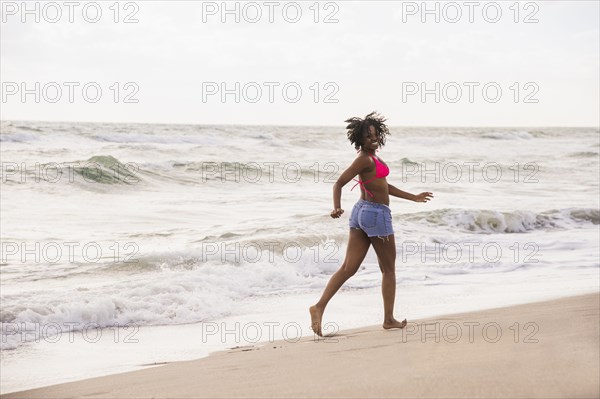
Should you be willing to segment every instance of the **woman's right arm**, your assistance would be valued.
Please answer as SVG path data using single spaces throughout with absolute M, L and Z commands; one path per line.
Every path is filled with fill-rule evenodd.
M 338 217 L 344 212 L 341 208 L 341 196 L 342 188 L 351 180 L 360 173 L 371 166 L 369 157 L 361 156 L 356 158 L 352 164 L 342 173 L 336 182 L 333 186 L 333 196 L 334 210 L 332 213 L 332 217 Z

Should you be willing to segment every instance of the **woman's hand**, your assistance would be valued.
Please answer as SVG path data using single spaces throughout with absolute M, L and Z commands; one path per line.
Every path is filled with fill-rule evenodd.
M 433 194 L 430 192 L 423 192 L 415 196 L 414 202 L 427 202 L 433 198 Z
M 331 213 L 331 217 L 334 218 L 339 218 L 344 212 L 344 210 L 340 208 L 335 208 Z

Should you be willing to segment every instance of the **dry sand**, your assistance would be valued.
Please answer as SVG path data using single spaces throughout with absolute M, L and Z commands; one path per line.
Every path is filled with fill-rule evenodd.
M 340 331 L 328 339 L 305 337 L 296 342 L 278 341 L 215 353 L 199 360 L 169 363 L 163 366 L 3 395 L 2 398 L 162 398 L 223 397 L 443 397 L 596 398 L 600 397 L 599 293 L 475 312 L 449 315 L 410 322 L 405 330 L 384 330 L 379 326 Z M 306 326 L 310 324 L 307 304 Z

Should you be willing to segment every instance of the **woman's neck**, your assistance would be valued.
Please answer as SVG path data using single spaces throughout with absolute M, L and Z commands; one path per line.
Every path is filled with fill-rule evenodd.
M 375 150 L 369 150 L 362 148 L 361 147 L 361 151 L 364 152 L 369 155 L 374 156 L 375 154 Z

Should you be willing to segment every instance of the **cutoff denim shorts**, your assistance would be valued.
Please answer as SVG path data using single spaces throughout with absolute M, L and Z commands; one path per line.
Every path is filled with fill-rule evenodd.
M 370 237 L 377 236 L 381 238 L 394 234 L 392 223 L 391 209 L 387 205 L 368 201 L 360 199 L 354 206 L 351 213 L 349 221 L 349 227 L 361 229 Z

